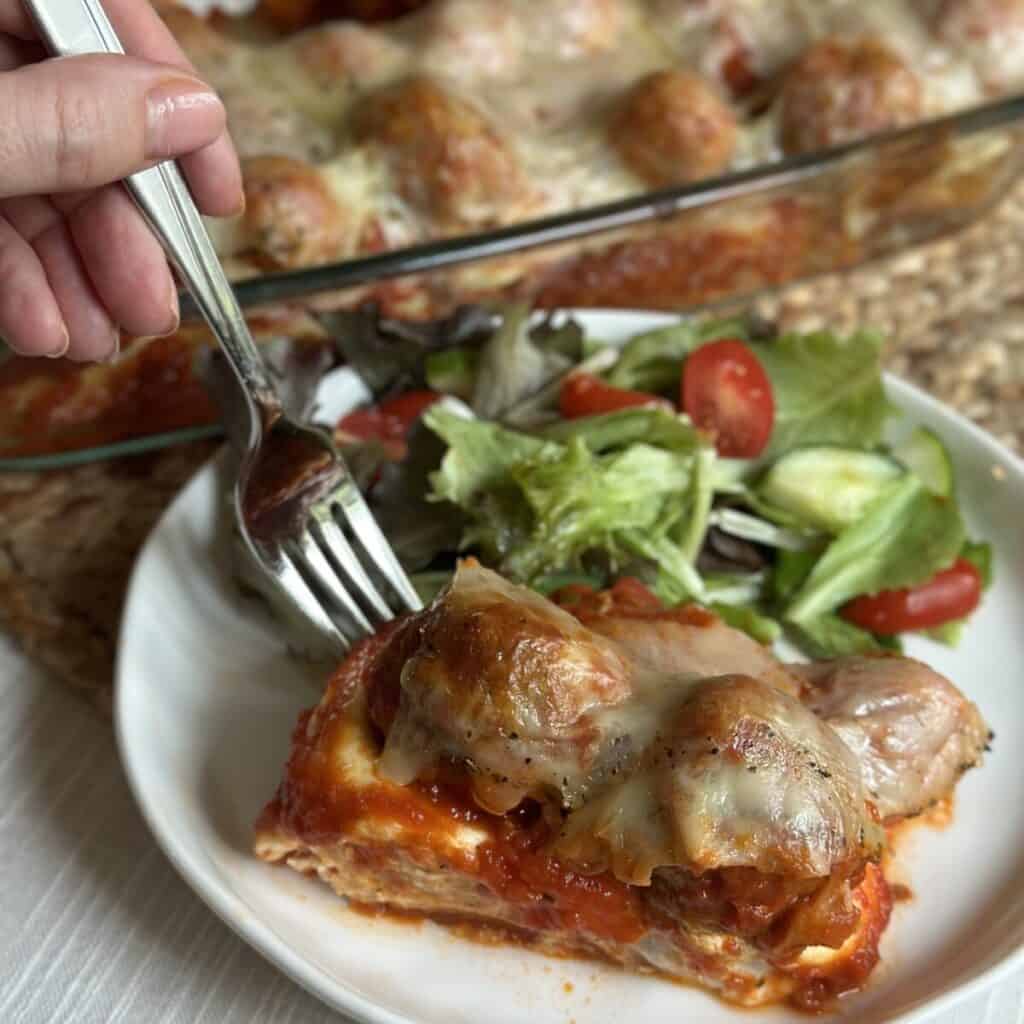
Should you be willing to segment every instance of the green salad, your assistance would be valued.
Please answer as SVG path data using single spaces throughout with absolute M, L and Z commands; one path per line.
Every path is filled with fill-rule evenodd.
M 435 331 L 427 344 L 403 348 L 399 379 L 381 368 L 397 364 L 388 345 L 373 346 L 378 365 L 356 367 L 377 384 L 382 401 L 343 419 L 338 436 L 362 476 L 372 506 L 425 597 L 442 585 L 459 554 L 472 554 L 509 578 L 550 594 L 570 584 L 602 589 L 627 576 L 641 580 L 667 606 L 697 601 L 765 643 L 785 635 L 815 658 L 898 648 L 901 634 L 919 631 L 951 644 L 990 580 L 991 548 L 968 537 L 958 504 L 954 467 L 941 439 L 926 429 L 904 430 L 905 441 L 893 446 L 884 442 L 886 423 L 898 414 L 886 399 L 879 362 L 882 339 L 866 330 L 844 338 L 826 331 L 780 334 L 756 320 L 686 320 L 637 335 L 621 348 L 586 335 L 574 320 L 538 319 L 521 306 L 475 314 L 474 329 Z

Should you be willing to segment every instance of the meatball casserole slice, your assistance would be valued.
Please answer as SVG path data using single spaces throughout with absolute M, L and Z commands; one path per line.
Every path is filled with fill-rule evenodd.
M 892 902 L 883 867 L 887 829 L 948 796 L 962 772 L 980 761 L 989 733 L 979 713 L 950 683 L 919 663 L 902 657 L 856 658 L 799 666 L 780 663 L 769 651 L 696 606 L 657 611 L 618 604 L 613 590 L 571 612 L 467 560 L 450 585 L 423 613 L 405 617 L 356 647 L 331 678 L 321 702 L 298 720 L 282 783 L 256 825 L 256 855 L 318 877 L 354 904 L 427 916 L 471 936 L 519 943 L 545 953 L 599 958 L 631 970 L 701 984 L 734 1003 L 751 1007 L 784 1000 L 807 1009 L 825 1009 L 839 994 L 863 987 L 874 966 Z

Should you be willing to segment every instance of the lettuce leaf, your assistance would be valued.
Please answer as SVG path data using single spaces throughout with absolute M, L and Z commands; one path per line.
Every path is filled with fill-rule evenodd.
M 790 333 L 758 347 L 756 353 L 772 382 L 775 404 L 775 423 L 767 456 L 774 457 L 799 446 L 831 444 L 868 449 L 880 444 L 885 420 L 891 410 L 884 393 L 879 358 L 883 340 L 875 332 L 861 331 L 843 340 L 828 331 L 803 334 Z
M 567 317 L 551 310 L 544 319 L 531 328 L 530 334 L 532 342 L 545 352 L 560 354 L 571 363 L 577 363 L 587 356 L 588 339 L 581 324 L 571 316 Z
M 785 616 L 789 621 L 805 627 L 821 616 L 830 613 L 855 596 L 920 584 L 951 564 L 959 554 L 965 541 L 964 525 L 955 502 L 934 495 L 915 477 L 909 476 L 894 483 L 868 507 L 862 519 L 846 529 L 828 546 L 786 608 Z
M 467 520 L 460 546 L 479 548 L 487 561 L 510 578 L 533 585 L 559 571 L 590 571 L 596 558 L 610 575 L 641 557 L 657 566 L 656 592 L 673 603 L 702 594 L 702 579 L 693 564 L 691 525 L 695 517 L 705 524 L 710 503 L 710 470 L 714 456 L 687 422 L 671 414 L 638 409 L 574 422 L 563 443 L 512 431 L 492 423 L 464 418 L 439 404 L 428 410 L 423 421 L 450 446 L 431 480 L 432 500 L 458 504 Z M 665 447 L 633 440 L 649 430 L 652 438 L 666 440 Z
M 967 623 L 967 619 L 957 619 L 931 629 L 922 631 L 922 635 L 936 642 L 948 647 L 954 648 L 958 646 Z
M 983 589 L 987 589 L 991 586 L 994 576 L 993 568 L 994 556 L 992 545 L 987 542 L 977 542 L 968 540 L 964 545 L 959 555 L 977 568 L 981 577 Z
M 715 457 L 714 449 L 704 448 L 697 452 L 693 460 L 693 478 L 694 482 L 688 515 L 680 522 L 680 528 L 677 532 L 680 550 L 684 558 L 691 563 L 695 564 L 702 548 L 709 524 L 714 498 L 713 480 Z
M 541 576 L 534 580 L 533 588 L 545 596 L 550 596 L 559 590 L 571 585 L 584 586 L 594 590 L 600 589 L 607 582 L 603 577 L 594 573 L 586 573 L 570 570 L 559 570 Z
M 539 455 L 543 452 L 556 453 L 560 447 L 535 437 L 506 429 L 496 424 L 467 418 L 447 408 L 442 401 L 429 408 L 423 416 L 423 422 L 448 445 L 439 470 L 430 477 L 434 500 L 446 500 L 462 506 L 469 505 L 477 494 L 506 482 L 508 471 L 516 463 Z
M 503 413 L 538 392 L 555 377 L 569 368 L 571 361 L 555 349 L 544 349 L 534 343 L 530 335 L 530 311 L 527 305 L 510 305 L 504 309 L 501 326 L 481 349 L 471 404 L 475 413 L 484 419 L 500 419 Z
M 678 393 L 683 361 L 696 348 L 711 341 L 729 337 L 747 340 L 749 332 L 745 321 L 733 320 L 686 321 L 640 334 L 626 344 L 618 361 L 606 376 L 607 382 L 616 387 L 658 393 L 672 392 L 675 397 Z
M 608 559 L 613 572 L 630 558 L 635 548 L 627 539 L 634 533 L 664 535 L 682 512 L 692 477 L 691 459 L 647 445 L 635 444 L 621 452 L 603 456 L 593 454 L 582 439 L 576 437 L 558 454 L 524 461 L 510 467 L 510 474 L 532 514 L 533 527 L 528 538 L 504 555 L 501 567 L 515 578 L 530 582 L 553 567 L 579 567 L 585 553 L 598 550 Z
M 414 426 L 408 440 L 408 455 L 400 463 L 387 460 L 380 463 L 378 480 L 370 491 L 371 506 L 379 525 L 389 539 L 396 554 L 407 572 L 417 572 L 430 565 L 440 553 L 456 551 L 464 528 L 465 518 L 461 509 L 450 501 L 430 502 L 430 478 L 439 466 L 446 450 L 444 441 L 421 421 Z
M 666 605 L 671 606 L 690 600 L 706 601 L 706 589 L 700 574 L 675 543 L 663 533 L 646 533 L 636 529 L 622 534 L 620 539 L 624 547 L 638 557 L 646 560 L 656 566 L 657 574 L 653 587 L 656 594 Z
M 741 606 L 718 603 L 711 603 L 710 608 L 716 614 L 730 627 L 741 630 L 762 644 L 771 645 L 782 636 L 782 630 L 778 622 L 748 606 Z
M 830 443 L 868 449 L 881 442 L 883 425 L 890 408 L 884 394 L 879 359 L 883 340 L 876 332 L 860 331 L 845 339 L 824 331 L 811 333 L 791 333 L 756 346 L 755 352 L 772 381 L 777 417 L 767 457 L 773 457 L 799 446 Z M 605 376 L 613 386 L 657 393 L 677 393 L 684 360 L 702 344 L 728 337 L 750 339 L 750 326 L 744 320 L 686 321 L 636 336 L 624 348 L 615 366 Z
M 466 347 L 456 347 L 433 353 L 426 358 L 424 368 L 426 383 L 429 389 L 446 394 L 454 395 L 468 402 L 472 400 L 480 363 L 480 350 Z
M 324 328 L 342 360 L 356 371 L 373 394 L 379 396 L 424 386 L 424 361 L 432 353 L 455 347 L 479 345 L 493 334 L 496 324 L 495 311 L 483 305 L 459 306 L 450 316 L 433 320 L 400 320 L 385 316 L 376 308 L 316 314 L 316 318 Z
M 836 615 L 826 614 L 791 628 L 802 650 L 813 658 L 834 658 L 857 655 L 879 653 L 900 648 L 897 642 L 888 638 L 884 640 Z
M 692 453 L 700 449 L 711 451 L 709 443 L 693 426 L 687 417 L 659 407 L 640 407 L 625 409 L 609 413 L 568 420 L 561 420 L 544 428 L 540 433 L 544 438 L 562 443 L 574 438 L 582 439 L 590 450 L 599 454 L 615 448 L 624 448 L 636 442 L 642 442 L 675 452 Z

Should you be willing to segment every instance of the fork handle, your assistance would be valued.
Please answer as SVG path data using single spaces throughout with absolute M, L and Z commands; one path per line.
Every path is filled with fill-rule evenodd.
M 265 426 L 281 412 L 281 404 L 262 356 L 250 333 L 242 312 L 183 177 L 176 163 L 168 161 L 130 176 L 125 182 L 126 187 L 191 292 L 204 318 L 212 329 L 243 388 L 256 405 L 260 420 Z
M 252 338 L 239 305 L 180 170 L 174 161 L 167 161 L 132 175 L 123 182 L 182 278 L 221 345 L 256 414 L 252 422 L 266 426 L 280 413 L 281 405 L 261 354 Z M 23 0 L 49 50 L 59 56 L 99 53 L 124 54 L 123 47 L 99 0 Z

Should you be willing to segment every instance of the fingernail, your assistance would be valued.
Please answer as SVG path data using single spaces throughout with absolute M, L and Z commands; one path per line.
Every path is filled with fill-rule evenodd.
M 178 296 L 176 287 L 172 283 L 169 301 L 169 311 L 165 329 L 157 336 L 164 337 L 174 334 L 180 328 L 180 312 Z
M 223 129 L 225 122 L 225 112 L 221 101 L 209 87 L 195 79 L 175 78 L 161 83 L 147 94 L 147 128 L 146 149 L 149 159 L 164 159 L 189 153 L 213 141 Z
M 112 329 L 112 335 L 109 349 L 104 356 L 100 357 L 98 361 L 102 363 L 111 363 L 118 357 L 120 349 L 120 329 L 115 325 Z
M 45 354 L 48 358 L 57 359 L 65 356 L 70 346 L 70 337 L 67 326 L 61 323 L 62 341 L 57 348 Z

